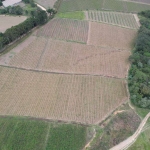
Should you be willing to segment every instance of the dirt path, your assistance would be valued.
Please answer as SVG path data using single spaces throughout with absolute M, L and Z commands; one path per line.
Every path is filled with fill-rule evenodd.
M 37 3 L 35 3 L 38 7 L 45 11 L 46 11 L 46 8 L 45 8 Z
M 88 149 L 90 146 L 90 145 L 96 136 L 96 132 L 94 127 L 94 134 L 92 139 L 87 143 L 83 149 L 84 150 Z
M 134 134 L 122 142 L 110 149 L 111 150 L 127 150 L 127 148 L 129 148 L 136 140 L 142 131 L 143 128 L 147 121 L 150 116 L 150 111 L 143 120 Z
M 136 21 L 139 27 L 141 26 L 140 21 L 137 14 L 133 14 Z

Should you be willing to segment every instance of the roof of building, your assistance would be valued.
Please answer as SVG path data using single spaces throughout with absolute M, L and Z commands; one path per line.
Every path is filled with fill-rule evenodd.
M 22 1 L 23 0 L 7 0 L 3 1 L 4 8 L 5 7 L 12 6 L 13 5 Z

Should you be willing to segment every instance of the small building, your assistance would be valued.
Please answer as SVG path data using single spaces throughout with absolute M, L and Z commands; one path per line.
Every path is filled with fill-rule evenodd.
M 21 2 L 23 0 L 7 0 L 3 1 L 3 6 L 5 7 L 12 6 L 17 3 Z

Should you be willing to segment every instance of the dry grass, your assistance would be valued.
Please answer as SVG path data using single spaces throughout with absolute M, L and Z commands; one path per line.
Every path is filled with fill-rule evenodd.
M 17 25 L 26 20 L 28 18 L 25 16 L 10 16 L 0 15 L 0 32 L 4 32 L 9 28 L 13 26 Z
M 42 73 L 36 72 L 26 71 L 15 69 L 0 67 L 0 78 L 4 80 L 0 80 L 0 115 L 13 115 L 28 116 L 32 116 L 40 118 L 44 118 L 57 120 L 72 121 L 84 123 L 93 124 L 97 123 L 101 121 L 112 111 L 119 105 L 124 102 L 128 99 L 125 86 L 125 80 L 109 78 L 100 77 L 92 76 L 88 76 L 53 74 Z
M 110 47 L 120 49 L 124 49 L 131 50 L 133 47 L 133 42 L 136 36 L 137 32 L 137 30 L 135 30 L 127 29 L 110 25 L 93 22 L 90 22 L 89 32 L 88 45 L 95 45 L 99 46 Z

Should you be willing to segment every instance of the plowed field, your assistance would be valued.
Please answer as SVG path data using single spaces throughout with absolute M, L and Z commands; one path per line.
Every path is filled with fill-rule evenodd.
M 110 25 L 99 23 L 94 22 L 90 22 L 89 31 L 89 36 L 87 44 L 90 45 L 94 45 L 108 47 L 120 49 L 125 49 L 129 50 L 133 48 L 133 42 L 136 36 L 137 32 L 136 30 L 127 29 Z
M 42 73 L 9 68 L 0 67 L 0 79 L 4 79 L 0 81 L 0 115 L 9 115 L 30 116 L 34 116 L 34 117 L 51 119 L 55 120 L 72 121 L 84 123 L 93 124 L 100 122 L 103 119 L 117 107 L 128 99 L 127 95 L 126 88 L 125 80 L 119 79 L 108 78 L 92 76 L 69 75 Z
M 55 18 L 49 22 L 38 31 L 37 36 L 41 36 L 48 37 L 56 39 L 58 39 L 72 41 L 81 42 L 86 43 L 88 37 L 88 33 L 89 25 L 88 21 L 83 21 L 68 19 L 63 19 Z
M 127 76 L 127 71 L 129 67 L 129 63 L 128 58 L 130 54 L 130 51 L 122 50 L 118 50 L 111 48 L 104 48 L 92 46 L 88 46 L 83 44 L 73 43 L 61 41 L 53 40 L 47 40 L 41 37 L 36 39 L 26 47 L 20 51 L 21 52 L 16 53 L 16 49 L 18 49 L 21 47 L 16 48 L 10 52 L 0 57 L 0 64 L 2 65 L 18 67 L 18 68 L 33 69 L 51 72 L 65 73 L 78 74 L 101 75 L 111 77 L 116 77 L 123 78 Z

